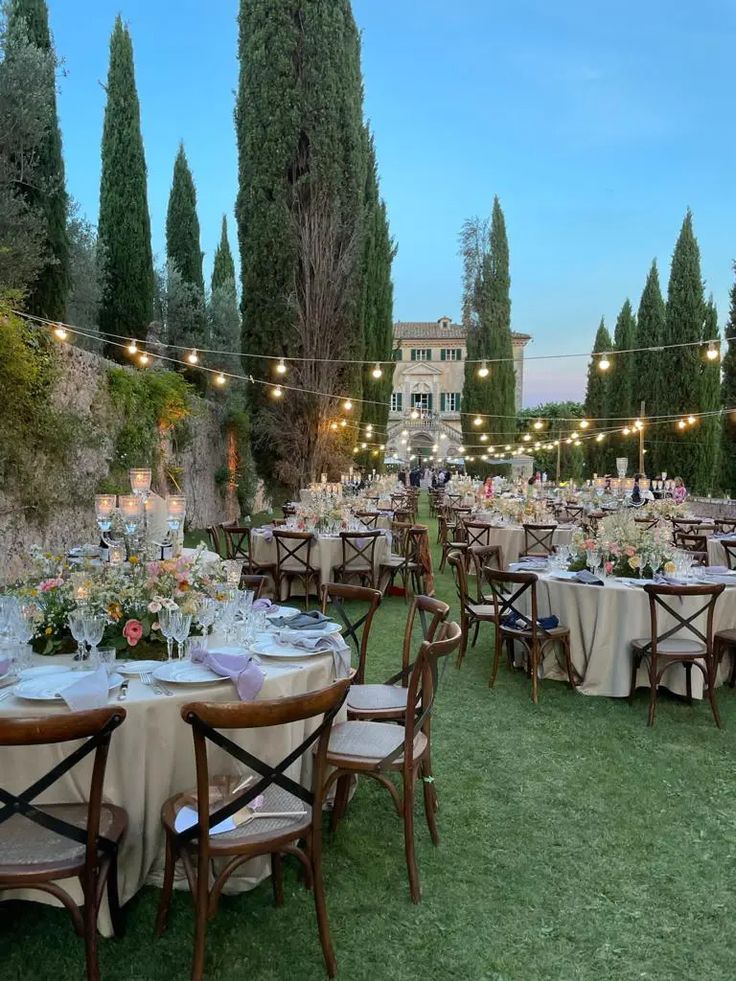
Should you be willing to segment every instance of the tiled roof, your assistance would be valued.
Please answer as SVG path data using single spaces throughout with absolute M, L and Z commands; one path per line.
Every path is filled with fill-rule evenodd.
M 399 340 L 464 340 L 466 336 L 466 328 L 462 325 L 446 321 L 414 322 L 400 322 L 394 324 L 394 339 Z M 517 341 L 531 341 L 531 335 L 512 331 L 512 338 Z

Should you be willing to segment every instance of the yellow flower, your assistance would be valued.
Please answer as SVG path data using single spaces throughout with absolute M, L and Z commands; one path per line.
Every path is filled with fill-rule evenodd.
M 139 563 L 139 557 L 135 556 L 130 556 L 129 561 L 130 564 L 134 565 Z
M 51 626 L 47 626 L 49 627 L 46 627 L 44 632 L 45 636 L 49 636 L 53 634 L 53 629 Z
M 117 621 L 123 616 L 123 611 L 121 605 L 116 602 L 112 602 L 107 608 L 107 612 L 113 620 Z
M 638 555 L 634 555 L 629 558 L 628 563 L 631 569 L 636 570 L 641 567 L 641 557 Z
M 675 562 L 669 561 L 664 564 L 663 570 L 666 575 L 671 575 L 675 573 L 676 569 Z

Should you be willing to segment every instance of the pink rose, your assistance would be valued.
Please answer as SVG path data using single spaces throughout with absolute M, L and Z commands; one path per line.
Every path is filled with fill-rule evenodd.
M 129 646 L 134 647 L 141 639 L 143 635 L 143 627 L 140 621 L 133 619 L 127 621 L 122 631 L 122 635 L 127 641 Z
M 613 562 L 609 561 L 608 560 L 605 564 L 605 570 L 607 575 L 611 575 L 613 571 L 614 567 L 614 566 Z
M 42 581 L 39 585 L 40 592 L 49 592 L 63 585 L 63 579 L 59 578 L 53 578 Z

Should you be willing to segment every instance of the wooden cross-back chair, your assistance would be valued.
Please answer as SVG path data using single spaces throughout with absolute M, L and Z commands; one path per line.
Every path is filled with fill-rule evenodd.
M 357 683 L 362 683 L 365 675 L 365 666 L 371 629 L 375 614 L 382 600 L 381 591 L 373 588 L 332 582 L 323 584 L 321 588 L 321 609 L 323 613 L 330 612 L 342 622 L 341 632 L 344 639 L 352 643 L 356 649 L 357 667 L 353 680 Z M 353 605 L 359 605 L 360 615 L 356 616 Z M 351 604 L 350 608 L 346 607 L 347 602 Z
M 578 524 L 583 521 L 585 512 L 583 506 L 567 504 L 560 508 L 557 514 L 557 518 L 561 523 L 570 524 Z
M 733 570 L 736 569 L 736 539 L 730 540 L 721 540 L 719 544 L 723 547 L 726 559 L 726 563 L 729 570 Z
M 546 630 L 539 622 L 537 588 L 538 577 L 534 573 L 522 572 L 499 571 L 488 568 L 484 570 L 484 577 L 491 590 L 497 627 L 495 634 L 495 649 L 490 681 L 491 688 L 495 683 L 503 642 L 507 645 L 509 660 L 513 664 L 514 643 L 518 643 L 522 648 L 527 660 L 527 672 L 531 679 L 532 701 L 538 704 L 539 680 L 539 668 L 548 652 L 555 647 L 561 649 L 564 661 L 564 666 L 570 686 L 574 688 L 576 684 L 576 673 L 572 664 L 569 628 L 559 625 Z
M 275 563 L 256 563 L 252 556 L 252 540 L 251 533 L 252 529 L 248 526 L 240 526 L 233 524 L 225 524 L 220 526 L 224 541 L 226 559 L 242 559 L 244 563 L 243 569 L 249 574 L 275 575 Z
M 697 531 L 697 527 L 703 523 L 701 518 L 672 518 L 671 521 L 673 532 L 673 541 L 678 533 L 694 533 Z
M 207 921 L 215 915 L 225 883 L 239 866 L 258 855 L 270 856 L 274 901 L 278 907 L 284 902 L 282 855 L 291 855 L 300 862 L 313 891 L 319 935 L 328 976 L 336 974 L 336 961 L 330 935 L 322 873 L 322 826 L 327 748 L 334 720 L 345 699 L 350 679 L 344 679 L 325 689 L 278 699 L 245 703 L 187 703 L 180 713 L 192 730 L 196 768 L 196 823 L 183 831 L 176 831 L 176 816 L 184 805 L 193 806 L 191 792 L 177 794 L 164 803 L 161 816 L 166 838 L 166 862 L 156 927 L 159 936 L 165 931 L 172 895 L 176 863 L 181 860 L 195 904 L 195 927 L 192 980 L 201 981 L 204 973 Z M 222 733 L 228 731 L 269 728 L 318 719 L 305 739 L 276 764 L 262 760 Z M 232 794 L 211 813 L 209 799 L 213 778 L 208 759 L 208 744 L 212 744 L 252 772 L 255 778 Z M 282 816 L 245 821 L 226 834 L 210 834 L 212 827 L 237 814 L 262 795 L 261 811 Z M 311 750 L 313 754 L 311 788 L 286 774 Z M 210 887 L 210 862 L 225 860 Z
M 466 547 L 465 551 L 466 559 L 466 569 L 470 570 L 472 561 L 470 553 L 473 548 L 490 546 L 491 525 L 485 522 L 465 520 L 463 524 L 465 536 Z
M 708 546 L 707 537 L 702 534 L 676 531 L 674 535 L 674 543 L 676 547 L 693 555 L 693 559 L 697 564 L 704 565 L 708 565 Z
M 355 513 L 355 517 L 369 530 L 375 530 L 377 527 L 378 518 L 381 517 L 381 512 L 376 510 L 377 511 L 359 511 Z
M 492 597 L 486 595 L 484 588 L 484 570 L 486 566 L 497 571 L 502 570 L 505 566 L 502 545 L 486 545 L 484 546 L 471 546 L 468 550 L 468 556 L 473 568 L 476 580 L 476 599 L 478 603 L 487 604 L 493 602 Z
M 260 599 L 263 594 L 267 580 L 266 575 L 261 575 L 242 573 L 240 579 L 239 589 L 244 590 L 249 590 L 254 592 L 254 600 Z
M 49 894 L 59 901 L 70 913 L 75 931 L 84 939 L 87 981 L 98 981 L 97 922 L 100 904 L 106 889 L 114 933 L 122 935 L 123 921 L 119 903 L 117 865 L 119 844 L 127 828 L 127 814 L 123 808 L 102 801 L 107 756 L 112 734 L 126 719 L 126 709 L 117 706 L 56 716 L 0 719 L 0 747 L 34 747 L 86 741 L 77 746 L 48 772 L 17 794 L 4 787 L 1 782 L 7 773 L 0 776 L 0 890 L 36 890 Z M 92 774 L 86 803 L 38 804 L 37 800 L 78 764 L 93 754 Z M 81 907 L 59 883 L 69 879 L 79 879 L 85 903 Z
M 287 587 L 286 600 L 292 596 L 292 585 L 295 580 L 303 585 L 305 606 L 309 607 L 310 585 L 314 583 L 314 594 L 318 596 L 320 581 L 320 570 L 312 565 L 312 551 L 317 541 L 310 532 L 291 531 L 279 528 L 274 530 L 273 537 L 276 544 L 277 558 L 275 574 L 277 588 L 276 590 L 277 600 L 282 598 L 282 586 L 285 581 Z
M 360 583 L 367 586 L 374 587 L 376 578 L 376 568 L 375 555 L 378 542 L 383 536 L 382 531 L 376 529 L 363 532 L 340 532 L 342 560 L 335 570 L 335 577 L 342 581 L 347 581 L 352 578 L 357 578 Z
M 653 517 L 640 516 L 634 518 L 634 524 L 641 526 L 645 530 L 656 528 L 659 522 L 659 518 Z
M 417 618 L 421 629 L 421 642 L 434 640 L 438 628 L 445 620 L 449 612 L 449 605 L 435 598 L 420 595 L 414 597 L 408 611 L 403 637 L 401 669 L 381 684 L 366 684 L 363 679 L 357 683 L 358 673 L 347 696 L 348 718 L 365 720 L 402 721 L 406 711 L 407 688 L 413 663 L 411 659 L 415 643 L 414 637 Z
M 524 533 L 524 556 L 541 557 L 552 555 L 554 549 L 554 536 L 557 530 L 557 525 L 547 524 L 526 523 L 522 525 Z
M 222 525 L 214 525 L 207 528 L 208 537 L 213 551 L 221 556 L 226 556 L 226 548 L 223 529 Z
M 477 601 L 477 596 L 471 596 L 468 585 L 467 566 L 467 559 L 465 553 L 455 550 L 448 553 L 448 560 L 453 576 L 460 609 L 461 642 L 459 648 L 457 662 L 457 668 L 461 666 L 467 650 L 469 633 L 474 629 L 474 635 L 471 647 L 476 645 L 480 623 L 496 623 L 495 611 L 492 604 Z
M 633 701 L 638 670 L 644 660 L 647 664 L 650 690 L 649 695 L 648 725 L 653 727 L 656 714 L 657 688 L 668 668 L 679 663 L 685 668 L 687 697 L 692 705 L 692 668 L 696 667 L 703 675 L 707 695 L 716 725 L 721 728 L 721 720 L 716 701 L 715 690 L 718 660 L 714 652 L 713 624 L 716 602 L 726 587 L 722 584 L 684 586 L 649 584 L 643 587 L 649 596 L 650 614 L 650 637 L 632 640 L 632 662 L 629 701 Z M 702 601 L 696 610 L 689 614 L 683 613 L 683 601 L 691 598 Z M 704 615 L 706 622 L 704 631 L 695 622 Z M 675 626 L 667 626 L 663 621 L 675 621 Z
M 714 521 L 714 533 L 717 535 L 732 535 L 736 536 L 736 518 L 716 518 Z
M 421 897 L 414 839 L 414 800 L 417 783 L 422 782 L 425 814 L 433 845 L 439 845 L 439 837 L 436 818 L 438 802 L 431 760 L 431 721 L 439 678 L 438 666 L 441 659 L 448 657 L 459 646 L 461 633 L 458 623 L 442 625 L 434 642 L 424 641 L 409 675 L 404 723 L 400 725 L 393 722 L 350 720 L 333 727 L 326 759 L 327 765 L 335 768 L 327 780 L 326 791 L 337 783 L 335 804 L 332 814 L 332 825 L 335 830 L 345 813 L 350 782 L 354 776 L 369 776 L 389 790 L 397 810 L 403 819 L 406 861 L 412 902 L 418 903 Z M 400 776 L 401 791 L 392 780 L 391 775 Z

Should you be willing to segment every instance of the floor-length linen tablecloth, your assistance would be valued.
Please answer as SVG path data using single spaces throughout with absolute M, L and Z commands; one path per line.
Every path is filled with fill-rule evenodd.
M 496 545 L 502 548 L 503 560 L 506 566 L 519 560 L 520 555 L 524 554 L 525 544 L 524 527 L 517 525 L 508 525 L 502 526 L 492 525 L 489 536 L 489 545 Z M 576 528 L 569 526 L 558 525 L 553 536 L 553 545 L 569 545 Z M 474 516 L 473 520 L 484 521 L 481 516 Z
M 557 615 L 561 625 L 570 628 L 572 662 L 583 678 L 579 691 L 589 695 L 628 697 L 631 677 L 631 640 L 651 636 L 649 598 L 643 587 L 633 587 L 615 579 L 606 579 L 604 586 L 593 586 L 557 579 L 544 575 L 539 578 L 537 587 L 539 616 Z M 715 611 L 714 631 L 736 626 L 736 591 L 729 586 L 719 598 Z M 685 672 L 681 665 L 674 665 L 664 676 L 662 684 L 674 692 L 685 694 Z M 552 650 L 545 659 L 543 669 L 545 677 L 567 680 Z M 690 597 L 679 601 L 683 614 L 688 615 L 703 605 L 702 597 Z M 697 669 L 692 673 L 694 697 L 702 697 L 702 675 Z M 637 677 L 638 686 L 648 685 L 646 668 L 642 666 Z M 677 625 L 674 618 L 668 616 L 661 622 L 668 627 Z M 705 630 L 705 615 L 695 621 L 700 630 Z M 728 665 L 723 663 L 720 678 L 726 673 Z
M 175 693 L 168 697 L 155 694 L 139 680 L 131 678 L 128 699 L 122 704 L 128 712 L 126 720 L 112 735 L 104 787 L 104 800 L 127 809 L 129 824 L 119 855 L 119 885 L 121 901 L 126 902 L 146 883 L 160 884 L 163 872 L 164 838 L 160 817 L 162 803 L 174 794 L 196 787 L 196 779 L 191 728 L 181 718 L 181 707 L 191 701 L 227 702 L 235 700 L 233 685 L 228 681 L 211 686 L 167 685 Z M 284 670 L 285 661 L 265 661 L 263 665 L 268 673 L 258 700 L 301 694 L 328 686 L 335 679 L 332 654 L 303 658 L 293 670 Z M 70 753 L 76 744 L 70 743 L 58 746 L 0 747 L 0 783 L 13 793 L 20 793 Z M 279 763 L 311 733 L 320 720 L 314 719 L 279 727 L 227 732 L 228 737 L 267 763 Z M 41 803 L 83 801 L 88 798 L 92 759 L 91 755 L 37 800 Z M 251 889 L 271 872 L 267 858 L 258 858 L 241 867 L 225 889 L 230 892 Z M 13 696 L 0 702 L 0 716 L 42 716 L 68 713 L 66 706 L 50 706 L 18 700 Z M 241 772 L 240 765 L 221 750 L 211 744 L 209 756 L 211 774 Z M 311 774 L 311 753 L 286 771 L 293 779 L 309 780 Z M 44 902 L 54 902 L 49 896 L 29 890 L 0 893 L 0 899 L 24 898 Z M 105 898 L 100 914 L 99 930 L 110 937 L 112 928 Z M 75 880 L 67 880 L 62 884 L 81 902 L 81 893 Z M 49 658 L 34 658 L 35 663 L 49 663 Z M 59 663 L 71 663 L 69 657 L 58 657 Z M 178 884 L 186 887 L 186 880 L 180 876 Z M 113 696 L 109 704 L 117 704 Z
M 339 536 L 320 535 L 315 537 L 310 560 L 313 566 L 319 569 L 321 583 L 334 581 L 334 569 L 342 563 L 342 542 Z M 276 564 L 276 544 L 272 532 L 256 529 L 252 532 L 251 541 L 252 558 L 257 565 Z M 377 582 L 381 563 L 386 561 L 390 553 L 390 535 L 386 533 L 377 539 L 374 557 L 374 568 Z M 281 598 L 285 596 L 285 589 Z
M 715 566 L 724 566 L 728 567 L 728 562 L 725 550 L 722 543 L 723 539 L 714 536 L 710 536 L 707 541 L 708 549 L 708 560 L 710 565 Z M 736 545 L 736 539 L 729 535 L 728 541 L 730 545 Z

